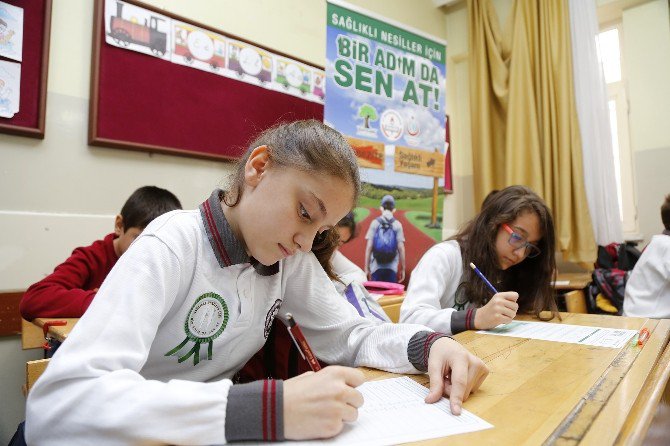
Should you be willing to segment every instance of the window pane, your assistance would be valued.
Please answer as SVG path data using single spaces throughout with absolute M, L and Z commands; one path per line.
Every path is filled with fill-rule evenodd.
M 621 183 L 621 176 L 620 155 L 617 126 L 617 113 L 615 100 L 609 100 L 608 103 L 610 124 L 612 145 L 614 162 L 617 196 L 619 207 L 620 218 L 623 222 L 622 188 Z
M 603 68 L 606 83 L 617 82 L 621 80 L 621 66 L 619 40 L 618 30 L 616 28 L 599 33 L 596 41 L 596 45 L 599 59 Z

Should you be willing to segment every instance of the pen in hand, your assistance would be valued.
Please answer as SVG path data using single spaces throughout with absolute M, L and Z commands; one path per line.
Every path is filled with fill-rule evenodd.
M 483 306 L 475 311 L 470 324 L 471 328 L 487 330 L 512 321 L 516 315 L 519 307 L 517 303 L 518 293 L 514 292 L 499 292 L 490 282 L 476 266 L 473 262 L 469 265 L 489 289 L 493 292 L 494 296 Z M 467 323 L 465 327 L 469 329 Z
M 289 324 L 287 328 L 289 333 L 302 357 L 307 361 L 312 371 L 316 372 L 322 369 L 318 360 L 313 353 L 309 345 L 300 328 L 295 321 L 291 313 L 287 313 L 286 316 Z

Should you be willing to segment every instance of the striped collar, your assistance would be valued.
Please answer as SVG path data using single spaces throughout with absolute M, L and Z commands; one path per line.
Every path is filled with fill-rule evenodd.
M 249 263 L 253 266 L 257 273 L 263 276 L 270 276 L 276 274 L 279 270 L 278 262 L 270 266 L 266 266 L 259 263 L 256 259 L 248 256 L 242 244 L 235 236 L 231 228 L 224 215 L 221 205 L 221 201 L 223 197 L 224 191 L 220 189 L 215 189 L 208 199 L 201 204 L 199 208 L 207 236 L 219 264 L 221 268 L 237 264 Z

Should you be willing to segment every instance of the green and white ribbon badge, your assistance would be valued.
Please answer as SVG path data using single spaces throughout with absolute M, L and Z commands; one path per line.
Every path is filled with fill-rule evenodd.
M 188 353 L 178 358 L 179 363 L 183 362 L 193 355 L 193 366 L 197 365 L 200 360 L 200 345 L 208 342 L 208 352 L 207 359 L 212 360 L 213 342 L 225 329 L 229 318 L 229 311 L 226 303 L 221 296 L 213 292 L 209 292 L 198 297 L 191 308 L 187 316 L 184 326 L 186 337 L 181 343 L 164 355 L 169 356 L 176 355 L 190 340 L 195 344 Z

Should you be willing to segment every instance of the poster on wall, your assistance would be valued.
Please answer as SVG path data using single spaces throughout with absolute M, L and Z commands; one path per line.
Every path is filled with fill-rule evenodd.
M 18 61 L 22 61 L 23 43 L 23 9 L 0 1 L 0 55 Z
M 11 118 L 19 111 L 20 95 L 21 64 L 4 61 L 0 61 L 0 117 Z
M 444 197 L 443 180 L 445 169 L 445 142 L 446 42 L 339 0 L 327 0 L 326 92 L 324 107 L 324 122 L 345 135 L 356 152 L 364 184 L 362 197 L 355 212 L 362 235 L 340 249 L 343 253 L 362 268 L 366 266 L 372 271 L 381 266 L 366 247 L 380 221 L 378 217 L 386 215 L 402 225 L 406 256 L 405 275 L 399 256 L 383 268 L 396 270 L 396 281 L 406 281 L 410 271 L 426 250 L 442 237 L 440 213 Z

